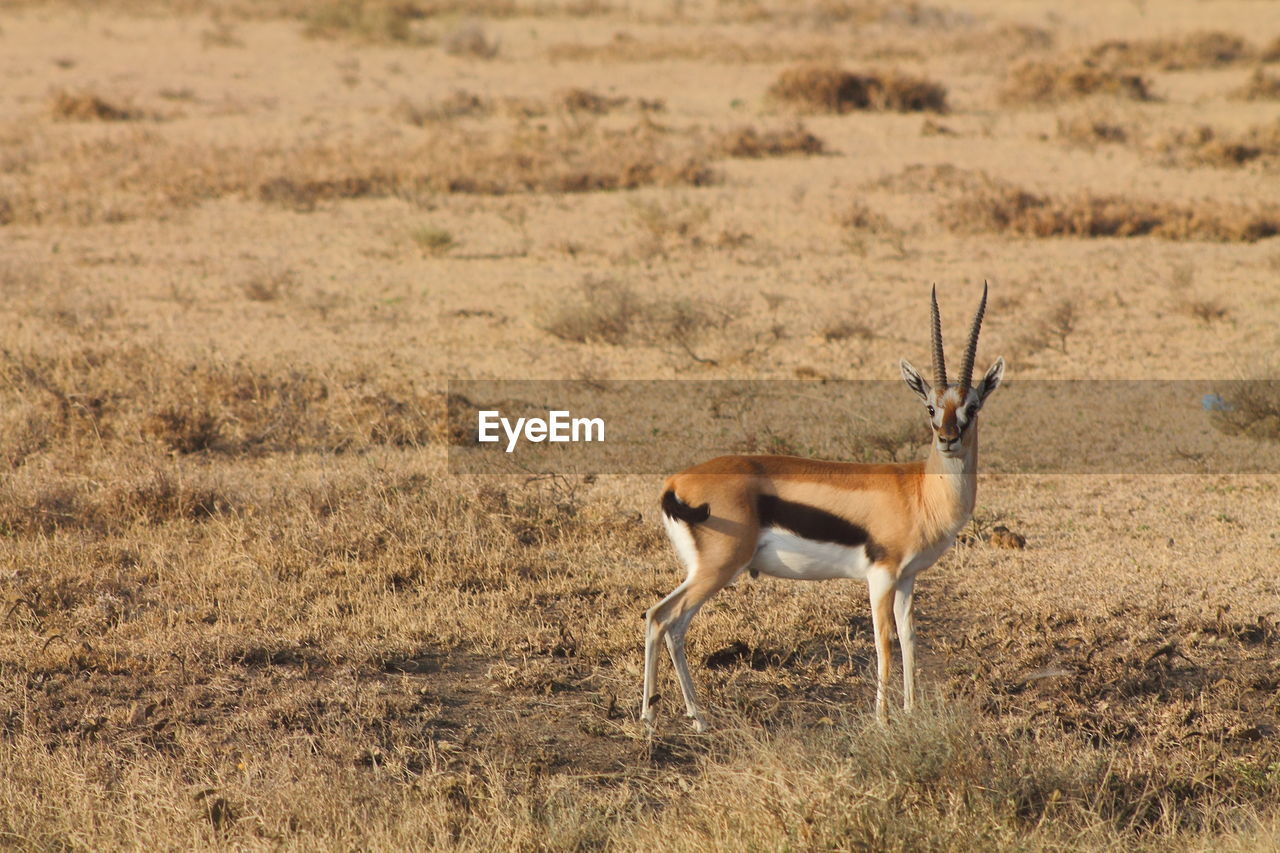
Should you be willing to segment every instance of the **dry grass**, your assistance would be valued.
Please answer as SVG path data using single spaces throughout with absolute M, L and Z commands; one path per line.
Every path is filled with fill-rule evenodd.
M 1280 441 L 1280 381 L 1272 379 L 1257 379 L 1234 383 L 1225 392 L 1223 403 L 1211 412 L 1211 419 L 1215 428 L 1228 435 L 1244 435 L 1262 441 Z
M 1152 236 L 1175 240 L 1203 240 L 1225 242 L 1254 242 L 1280 233 L 1280 208 L 1270 204 L 1252 205 L 1206 200 L 1195 205 L 1130 199 L 1126 197 L 1085 193 L 1061 198 L 1036 194 L 1011 185 L 993 181 L 983 190 L 944 205 L 940 213 L 944 225 L 961 233 L 994 232 L 1036 237 L 1125 237 Z
M 1006 104 L 1046 104 L 1096 95 L 1104 95 L 1135 100 L 1148 100 L 1152 98 L 1149 81 L 1140 74 L 1103 65 L 1087 58 L 1067 57 L 1068 58 L 1028 59 L 1019 62 L 1010 69 L 1000 93 L 1000 100 Z
M 1231 93 L 1232 98 L 1247 101 L 1263 101 L 1280 100 L 1280 75 L 1268 74 L 1263 68 L 1257 68 L 1245 84 Z
M 1253 59 L 1258 52 L 1242 37 L 1235 34 L 1217 31 L 1196 31 L 1175 36 L 1135 41 L 1117 40 L 1105 41 L 1090 48 L 1086 54 L 1089 59 L 1106 66 L 1153 67 L 1167 71 L 1221 67 Z
M 496 136 L 434 126 L 427 140 L 341 140 L 329 144 L 299 143 L 299 147 L 242 148 L 170 142 L 148 133 L 47 147 L 33 138 L 29 143 L 31 164 L 23 173 L 0 176 L 0 221 L 35 224 L 117 222 L 140 217 L 163 216 L 217 197 L 245 197 L 304 211 L 335 200 L 386 197 L 415 198 L 434 193 L 503 194 L 531 192 L 567 193 L 677 185 L 703 186 L 716 180 L 705 151 L 695 140 L 642 121 L 629 128 L 608 128 L 586 125 L 553 129 L 521 128 Z
M 711 330 L 723 330 L 734 322 L 736 312 L 732 307 L 695 299 L 660 300 L 641 296 L 630 286 L 619 281 L 588 278 L 582 283 L 579 297 L 550 308 L 542 324 L 546 331 L 560 339 L 577 343 L 664 345 L 672 342 L 681 347 L 693 347 L 699 335 Z
M 306 5 L 301 15 L 305 25 L 304 32 L 311 37 L 330 38 L 341 36 L 354 38 L 369 42 L 408 42 L 415 39 L 412 22 L 427 15 L 412 3 L 397 3 L 384 0 L 321 0 L 321 2 Z
M 551 61 L 598 62 L 649 62 L 698 61 L 730 64 L 749 63 L 773 63 L 801 61 L 832 61 L 839 57 L 842 48 L 836 43 L 826 39 L 809 39 L 797 41 L 773 39 L 745 44 L 725 37 L 712 36 L 694 40 L 676 38 L 640 39 L 624 31 L 616 33 L 611 41 L 603 44 L 586 44 L 574 42 L 557 43 L 548 48 L 548 57 Z
M 95 121 L 114 122 L 133 121 L 148 118 L 144 112 L 133 107 L 111 102 L 92 92 L 72 92 L 61 90 L 53 95 L 50 104 L 50 113 L 56 121 Z
M 1098 114 L 1090 112 L 1057 118 L 1057 137 L 1067 143 L 1090 148 L 1105 144 L 1115 144 L 1129 142 L 1133 132 L 1125 123 L 1109 113 Z
M 1156 135 L 1145 142 L 1144 147 L 1147 152 L 1164 164 L 1188 166 L 1237 167 L 1256 162 L 1274 166 L 1280 159 L 1280 121 L 1272 124 L 1252 128 L 1242 133 L 1220 130 L 1207 125 L 1201 125 Z
M 774 100 L 814 112 L 843 113 L 855 110 L 881 110 L 903 112 L 923 111 L 946 112 L 946 89 L 939 83 L 894 72 L 855 74 L 831 65 L 806 65 L 785 69 L 770 87 L 768 93 Z
M 487 60 L 495 58 L 500 52 L 500 43 L 498 39 L 490 37 L 479 23 L 469 22 L 448 33 L 442 40 L 443 49 L 450 55 Z
M 756 158 L 786 156 L 795 154 L 812 155 L 826 153 L 825 143 L 801 124 L 795 124 L 781 129 L 759 130 L 755 126 L 745 125 L 720 133 L 715 140 L 714 148 L 724 156 L 742 158 Z
M 1004 353 L 1015 381 L 1076 376 L 1219 375 L 1274 341 L 1276 248 L 1114 240 L 1073 246 L 1020 239 L 1028 234 L 1250 240 L 1276 231 L 1269 183 L 1214 164 L 1269 166 L 1271 148 L 1215 71 L 1170 78 L 1167 104 L 1089 104 L 1058 131 L 1094 151 L 1042 144 L 1055 117 L 983 103 L 1012 57 L 1086 30 L 1131 37 L 1145 24 L 1062 4 L 995 45 L 1004 22 L 926 3 L 782 2 L 608 4 L 595 0 L 378 0 L 321 4 L 292 0 L 42 0 L 38 10 L 5 17 L 11 112 L 0 133 L 0 713 L 0 845 L 21 850 L 1018 850 L 1180 851 L 1273 849 L 1280 821 L 1275 477 L 1213 473 L 1171 478 L 1119 472 L 1087 477 L 1004 473 L 1001 396 L 984 415 L 984 465 L 975 520 L 916 588 L 924 707 L 881 728 L 872 721 L 872 628 L 864 585 L 747 579 L 719 593 L 692 625 L 688 654 L 714 730 L 691 735 L 664 662 L 657 732 L 639 722 L 640 613 L 681 580 L 655 504 L 660 475 L 458 474 L 446 456 L 469 438 L 476 410 L 517 403 L 448 392 L 448 376 L 550 376 L 593 394 L 605 377 L 803 377 L 772 385 L 773 402 L 710 385 L 707 434 L 663 440 L 871 461 L 917 459 L 928 428 L 896 378 L 894 416 L 873 418 L 845 378 L 892 378 L 898 357 L 927 358 L 927 286 L 936 279 L 953 353 L 972 305 L 957 289 L 989 274 L 993 291 L 978 366 Z M 830 152 L 809 134 L 752 115 L 761 87 L 796 58 L 843 63 L 881 50 L 927 59 L 965 103 L 944 134 L 921 140 L 922 118 L 845 114 L 806 119 Z M 1171 402 L 1222 442 L 1274 460 L 1280 413 L 1274 381 L 1206 384 L 1225 398 L 1215 410 L 1198 387 Z M 46 109 L 50 77 L 99 80 L 109 108 L 120 90 L 181 101 L 175 121 L 53 121 Z M 504 40 L 494 61 L 445 58 L 440 38 L 472 19 Z M 546 45 L 564 37 L 598 46 L 591 68 L 548 67 Z M 1180 0 L 1162 22 L 1244 15 L 1235 5 Z M 1059 415 L 1105 446 L 1104 409 Z M 719 156 L 784 155 L 731 168 L 731 179 L 706 187 Z M 951 229 L 990 231 L 982 240 L 937 236 L 932 205 Z M 668 70 L 606 65 L 665 56 L 690 63 Z M 1079 187 L 1148 186 L 1151 197 L 1088 194 Z M 1214 144 L 1264 147 L 1263 153 L 1214 161 Z M 464 91 L 387 114 L 399 97 Z M 1158 154 L 1155 119 L 1184 132 Z M 842 392 L 851 396 L 835 417 L 812 415 Z M 659 97 L 671 104 L 661 126 L 643 115 Z M 1032 174 L 1037 193 L 996 179 Z M 327 15 L 326 41 L 299 37 Z

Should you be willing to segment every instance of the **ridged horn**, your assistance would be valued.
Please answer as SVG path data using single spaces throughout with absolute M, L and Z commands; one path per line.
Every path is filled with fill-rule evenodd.
M 982 299 L 973 320 L 962 369 L 960 387 L 966 391 L 970 389 L 979 336 L 987 299 L 988 284 L 984 280 L 984 289 Z
M 940 391 L 947 387 L 947 382 L 943 344 L 939 311 L 936 295 L 936 283 L 932 291 L 932 347 L 935 384 Z

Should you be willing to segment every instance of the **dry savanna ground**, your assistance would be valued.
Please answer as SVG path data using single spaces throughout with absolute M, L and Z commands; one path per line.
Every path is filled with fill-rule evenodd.
M 1275 475 L 984 475 L 972 529 L 917 586 L 926 707 L 881 729 L 871 719 L 869 614 L 861 585 L 746 581 L 722 593 L 693 624 L 689 654 L 716 728 L 694 736 L 679 717 L 668 669 L 654 736 L 637 723 L 642 613 L 681 578 L 657 519 L 657 477 L 468 476 L 449 473 L 448 378 L 796 378 L 818 395 L 826 378 L 895 378 L 898 357 L 928 362 L 927 286 L 936 280 L 953 346 L 986 278 L 993 290 L 979 361 L 1006 356 L 1010 378 L 1274 378 L 1280 307 L 1280 6 L 1255 0 L 1018 3 L 999 0 L 315 0 L 57 0 L 3 4 L 0 33 L 0 845 L 22 849 L 198 848 L 203 849 L 842 850 L 1273 849 L 1280 845 L 1280 498 Z M 829 431 L 903 459 L 919 432 L 884 434 L 852 414 Z M 746 413 L 735 450 L 796 450 L 786 423 L 755 424 Z M 1280 404 L 1260 392 L 1241 428 L 1261 442 L 1280 438 Z M 1090 430 L 1089 411 L 1065 411 L 1073 430 Z

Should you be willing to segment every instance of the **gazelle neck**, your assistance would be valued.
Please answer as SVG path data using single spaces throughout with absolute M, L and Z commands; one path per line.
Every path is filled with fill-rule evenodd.
M 956 456 L 944 456 L 938 450 L 936 441 L 931 444 L 930 452 L 925 461 L 922 496 L 927 515 L 933 520 L 937 536 L 953 535 L 968 522 L 976 502 L 978 425 L 976 421 L 970 425 L 962 439 L 963 454 Z

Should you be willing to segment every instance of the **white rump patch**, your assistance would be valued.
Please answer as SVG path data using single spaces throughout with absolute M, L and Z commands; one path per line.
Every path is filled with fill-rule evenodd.
M 691 574 L 696 570 L 698 562 L 698 553 L 691 529 L 687 523 L 668 516 L 664 512 L 663 517 L 665 529 L 687 571 Z
M 834 543 L 811 540 L 779 528 L 764 528 L 761 532 L 755 554 L 748 568 L 773 577 L 801 580 L 821 580 L 843 578 L 861 579 L 866 577 L 871 566 L 863 546 L 851 547 Z

